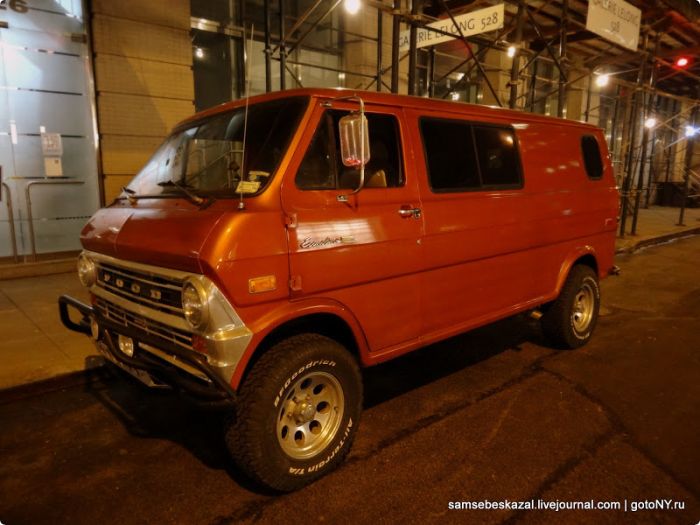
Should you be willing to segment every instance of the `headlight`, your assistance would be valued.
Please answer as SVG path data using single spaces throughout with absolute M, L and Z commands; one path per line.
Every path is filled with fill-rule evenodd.
M 78 259 L 77 264 L 78 277 L 81 283 L 86 287 L 91 287 L 97 281 L 97 269 L 95 263 L 85 255 L 81 254 Z
M 208 320 L 208 304 L 206 292 L 200 284 L 194 281 L 188 281 L 183 285 L 182 294 L 182 305 L 185 318 L 190 324 L 195 329 L 204 327 Z

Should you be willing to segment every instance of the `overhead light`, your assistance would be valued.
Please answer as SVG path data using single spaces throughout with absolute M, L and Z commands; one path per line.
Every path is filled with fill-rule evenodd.
M 361 5 L 361 4 L 360 0 L 345 0 L 344 5 L 346 12 L 352 15 L 354 15 L 358 13 L 360 9 Z
M 656 125 L 656 120 L 654 117 L 650 117 L 646 119 L 644 125 L 646 128 L 651 129 L 655 127 Z
M 608 74 L 599 74 L 596 79 L 596 85 L 599 87 L 604 87 L 609 84 L 610 75 Z
M 204 57 L 204 51 L 202 48 L 198 47 L 196 47 L 195 50 L 195 56 L 200 59 Z
M 515 56 L 516 51 L 516 47 L 514 46 L 509 46 L 507 50 L 507 56 L 511 58 Z
M 685 129 L 685 136 L 687 137 L 691 137 L 695 136 L 698 132 L 698 128 L 695 127 L 690 125 L 687 125 Z
M 456 101 L 460 99 L 460 93 L 454 91 L 450 94 L 452 102 L 453 101 Z
M 690 61 L 688 57 L 682 56 L 676 59 L 675 63 L 676 67 L 683 68 L 684 68 L 689 65 Z

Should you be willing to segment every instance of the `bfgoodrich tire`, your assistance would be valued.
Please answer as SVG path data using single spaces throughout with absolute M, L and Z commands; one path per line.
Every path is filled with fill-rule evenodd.
M 303 487 L 336 468 L 348 452 L 357 429 L 362 401 L 362 386 L 359 368 L 353 356 L 341 345 L 332 339 L 314 334 L 304 334 L 291 337 L 275 345 L 256 362 L 240 389 L 235 413 L 228 423 L 225 437 L 228 450 L 235 462 L 248 476 L 261 484 L 276 490 L 287 492 Z
M 545 337 L 557 347 L 571 349 L 581 347 L 589 341 L 596 326 L 600 303 L 600 292 L 597 276 L 593 269 L 584 265 L 576 265 L 571 270 L 568 277 L 563 286 L 559 296 L 551 305 L 542 318 L 541 323 Z

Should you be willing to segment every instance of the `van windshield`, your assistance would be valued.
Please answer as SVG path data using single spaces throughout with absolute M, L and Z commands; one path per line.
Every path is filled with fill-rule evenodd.
M 168 137 L 149 161 L 127 186 L 125 191 L 135 197 L 181 195 L 184 190 L 192 194 L 216 197 L 229 197 L 258 194 L 265 188 L 278 166 L 286 151 L 308 102 L 308 97 L 295 97 L 250 105 L 248 109 L 248 122 L 245 126 L 245 108 L 241 107 L 229 112 L 208 117 L 194 123 L 189 127 L 178 130 Z M 244 133 L 246 146 L 243 152 Z

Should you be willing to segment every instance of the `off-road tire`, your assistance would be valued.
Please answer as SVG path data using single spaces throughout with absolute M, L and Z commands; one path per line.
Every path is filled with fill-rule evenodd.
M 240 387 L 234 412 L 227 422 L 225 433 L 226 446 L 236 465 L 251 479 L 276 491 L 287 492 L 301 488 L 331 471 L 341 463 L 349 451 L 358 426 L 362 403 L 362 383 L 359 368 L 355 359 L 341 344 L 329 338 L 315 334 L 300 334 L 281 341 L 260 357 Z M 297 443 L 314 443 L 317 448 L 305 452 Z M 317 422 L 325 417 L 329 423 L 325 428 Z M 311 416 L 305 427 L 295 426 Z M 295 439 L 295 431 L 303 436 L 302 442 Z M 327 397 L 329 392 L 335 392 L 335 397 Z M 309 429 L 319 429 L 315 436 Z M 291 431 L 285 431 L 287 420 Z M 306 378 L 311 381 L 304 387 Z M 298 457 L 305 453 L 309 457 Z
M 558 297 L 549 307 L 541 319 L 542 330 L 546 338 L 557 348 L 573 349 L 583 346 L 589 341 L 597 323 L 600 303 L 600 292 L 597 275 L 593 269 L 584 265 L 575 265 L 571 270 L 564 284 Z

